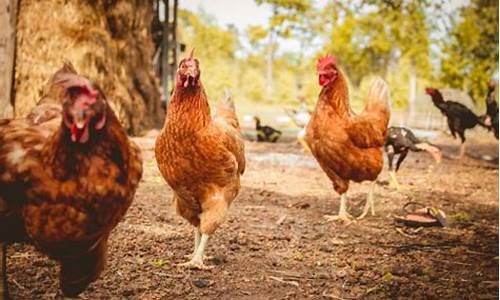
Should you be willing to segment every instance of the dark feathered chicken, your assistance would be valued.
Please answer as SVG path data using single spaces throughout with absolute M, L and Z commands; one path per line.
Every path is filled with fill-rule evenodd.
M 44 96 L 38 105 L 26 119 L 0 120 L 0 244 L 19 240 L 31 242 L 40 250 L 60 263 L 60 286 L 65 296 L 75 297 L 100 275 L 106 263 L 107 243 L 111 231 L 123 217 L 131 203 L 142 174 L 142 162 L 139 148 L 130 141 L 104 96 L 103 92 L 86 78 L 77 74 L 70 65 L 66 65 L 53 76 L 49 83 Z
M 282 133 L 282 132 L 269 126 L 261 125 L 261 121 L 258 117 L 254 117 L 254 119 L 256 123 L 257 141 L 260 142 L 268 142 L 275 143 L 281 137 Z
M 460 152 L 458 158 L 462 158 L 465 153 L 465 143 L 466 139 L 465 134 L 465 130 L 474 128 L 477 124 L 484 126 L 480 118 L 464 105 L 460 103 L 452 101 L 445 101 L 441 93 L 438 89 L 430 88 L 426 88 L 426 93 L 431 96 L 434 105 L 440 110 L 442 114 L 446 116 L 449 129 L 454 138 L 456 138 L 457 133 L 461 140 Z
M 493 130 L 494 134 L 497 139 L 499 138 L 499 125 L 498 121 L 499 113 L 499 109 L 498 104 L 495 99 L 494 94 L 496 86 L 496 82 L 493 80 L 488 83 L 488 92 L 487 96 L 485 100 L 487 109 L 486 114 L 482 118 L 484 124 L 489 130 Z
M 389 172 L 392 181 L 391 184 L 398 189 L 401 189 L 396 177 L 396 174 L 409 151 L 419 152 L 422 151 L 426 151 L 431 154 L 438 164 L 441 160 L 441 152 L 439 148 L 429 143 L 419 139 L 414 135 L 412 131 L 407 128 L 401 127 L 390 127 L 388 130 L 388 136 L 384 147 L 388 158 Z M 396 155 L 399 155 L 395 170 L 393 170 L 393 160 Z

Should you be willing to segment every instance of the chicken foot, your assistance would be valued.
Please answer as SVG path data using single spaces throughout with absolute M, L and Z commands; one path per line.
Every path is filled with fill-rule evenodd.
M 187 268 L 194 269 L 208 270 L 213 268 L 214 267 L 204 265 L 203 260 L 205 250 L 208 242 L 209 236 L 210 235 L 205 234 L 201 234 L 201 238 L 200 239 L 199 244 L 191 260 L 185 263 L 179 264 L 178 266 Z
M 396 172 L 394 171 L 389 171 L 390 181 L 389 186 L 395 188 L 399 191 L 403 190 L 404 188 L 399 182 L 397 179 Z
M 198 248 L 200 243 L 201 235 L 200 227 L 198 226 L 199 227 L 195 227 L 193 231 L 194 233 L 194 248 L 193 253 L 189 255 L 185 255 L 184 258 L 190 259 L 194 257 Z M 204 259 L 208 259 L 209 260 L 214 258 L 210 256 L 209 256 L 204 256 Z
M 370 186 L 368 194 L 366 203 L 362 213 L 359 217 L 355 218 L 359 220 L 364 218 L 368 213 L 369 209 L 371 211 L 371 215 L 373 216 L 375 215 L 373 193 L 375 185 L 375 181 L 374 181 L 370 183 Z
M 338 215 L 327 215 L 323 216 L 328 220 L 326 221 L 336 221 L 341 220 L 349 223 L 353 221 L 354 218 L 347 212 L 346 207 L 346 202 L 347 198 L 345 193 L 340 196 L 340 206 Z

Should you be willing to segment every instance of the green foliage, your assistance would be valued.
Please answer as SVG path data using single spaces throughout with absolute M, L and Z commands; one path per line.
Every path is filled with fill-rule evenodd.
M 181 35 L 182 39 L 187 45 L 188 49 L 194 47 L 196 56 L 201 61 L 201 74 L 204 85 L 208 95 L 211 100 L 216 100 L 223 97 L 225 89 L 233 89 L 237 84 L 237 80 L 239 71 L 237 67 L 237 61 L 234 55 L 239 46 L 238 42 L 237 33 L 230 29 L 223 29 L 219 26 L 210 18 L 196 15 L 186 10 L 181 10 L 179 14 L 181 26 Z
M 499 19 L 499 4 L 497 0 L 472 0 L 470 5 L 462 8 L 460 14 L 461 19 L 454 27 L 451 32 L 451 38 L 445 41 L 444 51 L 445 57 L 442 63 L 442 67 L 441 80 L 452 87 L 466 90 L 476 102 L 482 102 L 487 89 L 487 83 L 494 73 L 498 71 L 499 50 L 498 45 L 499 41 L 498 37 Z
M 371 73 L 382 75 L 386 74 L 391 63 L 396 63 L 399 59 L 408 58 L 416 67 L 417 72 L 422 76 L 429 76 L 431 70 L 429 48 L 430 44 L 429 29 L 426 23 L 424 12 L 424 7 L 419 6 L 419 2 L 413 1 L 404 6 L 400 6 L 396 9 L 388 9 L 376 1 L 371 1 L 369 8 L 361 9 L 355 5 L 341 5 L 337 3 L 330 4 L 326 10 L 330 12 L 323 15 L 324 23 L 333 23 L 333 27 L 326 30 L 326 50 L 336 55 L 352 81 L 355 85 L 359 84 L 363 77 Z
M 180 14 L 180 37 L 189 47 L 194 47 L 201 63 L 202 79 L 210 99 L 215 100 L 223 96 L 225 89 L 230 88 L 237 101 L 258 102 L 279 105 L 290 103 L 298 103 L 297 96 L 304 96 L 310 105 L 316 101 L 319 90 L 315 68 L 317 58 L 327 53 L 334 54 L 350 80 L 353 108 L 359 111 L 364 105 L 367 93 L 374 76 L 383 76 L 390 85 L 393 109 L 407 109 L 410 89 L 410 78 L 416 74 L 418 95 L 429 82 L 441 81 L 441 87 L 446 86 L 469 90 L 475 99 L 483 100 L 487 81 L 498 68 L 498 2 L 490 0 L 473 0 L 461 6 L 459 16 L 442 19 L 451 13 L 443 7 L 443 1 L 381 0 L 328 1 L 322 8 L 313 0 L 255 0 L 258 5 L 267 5 L 273 12 L 267 24 L 250 26 L 243 33 L 251 47 L 242 47 L 240 33 L 234 28 L 225 28 L 217 24 L 213 18 L 203 13 L 197 14 L 182 10 Z M 300 43 L 300 48 L 286 53 L 278 51 L 280 42 L 288 39 L 294 39 Z M 453 21 L 449 36 L 444 33 L 440 22 L 448 23 L 449 19 Z M 266 73 L 271 61 L 272 77 Z M 436 32 L 440 34 L 440 40 L 436 40 Z

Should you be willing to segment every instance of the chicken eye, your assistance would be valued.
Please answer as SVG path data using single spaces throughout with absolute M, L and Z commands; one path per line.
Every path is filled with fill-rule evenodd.
M 76 87 L 71 87 L 68 89 L 68 93 L 71 98 L 74 98 L 82 93 L 82 88 L 80 87 L 74 86 Z

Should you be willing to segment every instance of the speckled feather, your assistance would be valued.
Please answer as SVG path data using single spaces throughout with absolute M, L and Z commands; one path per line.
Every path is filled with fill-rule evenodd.
M 109 233 L 123 217 L 131 203 L 142 174 L 142 161 L 139 148 L 129 139 L 110 107 L 106 110 L 107 122 L 104 129 L 95 133 L 95 137 L 86 145 L 75 145 L 70 142 L 69 135 L 62 122 L 60 104 L 64 94 L 53 77 L 49 84 L 48 92 L 27 119 L 20 119 L 0 122 L 0 237 L 2 241 L 12 241 L 26 239 L 32 242 L 41 250 L 61 263 L 61 288 L 66 296 L 75 296 L 100 274 L 105 264 L 106 246 Z M 77 76 L 71 72 L 70 76 Z

